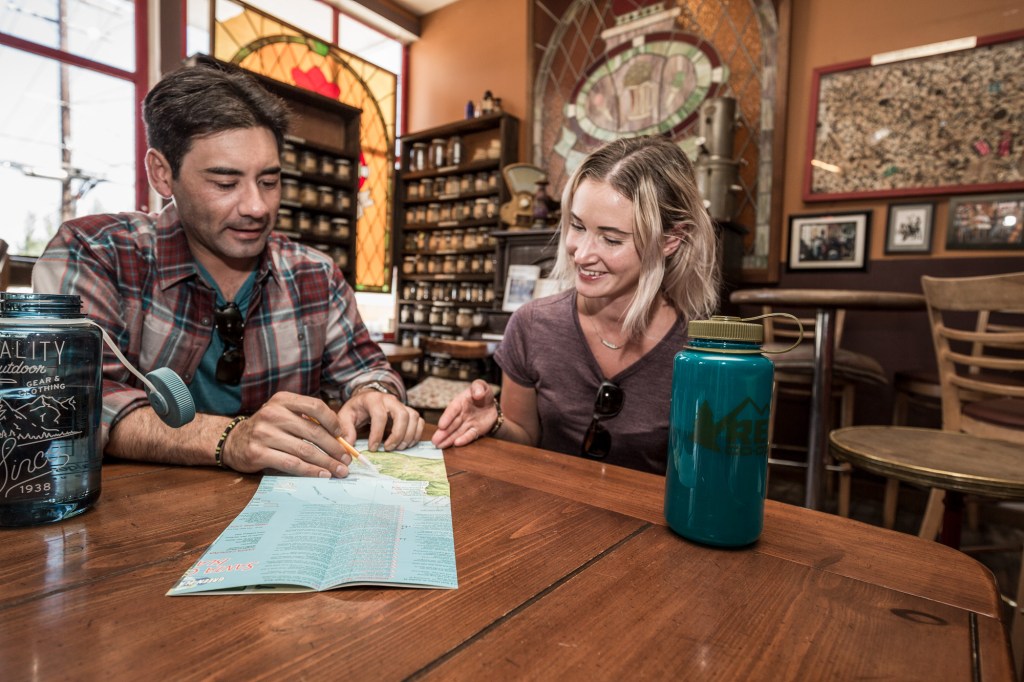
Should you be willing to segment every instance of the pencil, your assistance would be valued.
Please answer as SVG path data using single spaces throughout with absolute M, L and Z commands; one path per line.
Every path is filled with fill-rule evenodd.
M 340 435 L 336 437 L 337 442 L 355 459 L 360 460 L 376 473 L 379 473 L 373 463 L 364 455 Z M 321 423 L 316 419 L 307 415 L 303 415 L 308 419 L 319 425 Z

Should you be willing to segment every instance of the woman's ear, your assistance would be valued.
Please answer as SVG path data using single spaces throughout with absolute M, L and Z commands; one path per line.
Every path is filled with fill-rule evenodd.
M 674 254 L 680 247 L 682 243 L 682 238 L 678 236 L 666 235 L 663 238 L 663 256 L 666 258 Z
M 151 148 L 146 151 L 145 164 L 150 186 L 164 199 L 170 199 L 173 195 L 173 175 L 170 164 L 164 155 L 156 149 Z

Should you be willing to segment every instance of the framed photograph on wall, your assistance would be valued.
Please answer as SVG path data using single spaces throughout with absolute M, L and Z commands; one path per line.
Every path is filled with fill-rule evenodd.
M 870 222 L 870 212 L 848 212 L 790 216 L 788 270 L 825 270 L 838 269 L 851 270 L 864 269 L 866 265 L 867 241 Z
M 954 250 L 983 249 L 1024 249 L 1024 193 L 1008 194 L 970 195 L 951 197 L 949 207 L 949 220 L 947 232 L 947 249 Z
M 930 253 L 932 240 L 935 204 L 931 202 L 913 203 L 890 204 L 886 231 L 885 254 L 909 253 Z

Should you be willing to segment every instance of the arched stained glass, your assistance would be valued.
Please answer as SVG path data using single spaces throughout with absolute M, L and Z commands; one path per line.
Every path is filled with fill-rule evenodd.
M 286 83 L 311 90 L 362 110 L 360 122 L 360 146 L 359 215 L 356 232 L 356 288 L 365 291 L 389 291 L 391 282 L 391 208 L 394 165 L 397 75 L 392 73 L 299 30 L 242 3 L 221 0 L 216 6 L 212 56 Z

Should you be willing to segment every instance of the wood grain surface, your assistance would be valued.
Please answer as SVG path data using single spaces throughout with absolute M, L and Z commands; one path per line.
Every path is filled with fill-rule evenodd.
M 676 536 L 661 519 L 664 478 L 484 438 L 465 448 L 447 451 L 459 584 L 455 591 L 366 587 L 305 594 L 169 597 L 164 594 L 250 500 L 261 477 L 219 470 L 113 462 L 105 464 L 101 500 L 92 510 L 59 524 L 4 530 L 0 561 L 0 668 L 3 680 L 218 679 L 506 679 L 570 679 L 703 678 L 756 680 L 815 679 L 971 679 L 971 620 L 977 624 L 979 670 L 985 679 L 1010 679 L 1012 668 L 992 575 L 969 557 L 935 543 L 800 508 L 768 502 L 764 537 L 750 548 L 726 550 L 703 547 Z

